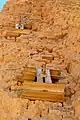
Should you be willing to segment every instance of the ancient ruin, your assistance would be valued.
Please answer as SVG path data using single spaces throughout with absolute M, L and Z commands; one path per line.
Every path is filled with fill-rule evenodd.
M 3 9 L 0 13 L 0 120 L 80 120 L 80 63 L 80 8 L 80 0 L 8 0 L 6 4 L 4 5 Z M 41 80 L 47 73 L 48 77 L 44 80 L 51 83 L 43 83 L 45 84 L 40 83 L 36 83 L 36 88 L 34 81 L 32 85 L 33 77 L 36 81 L 34 74 L 36 70 L 44 65 L 44 63 L 49 70 L 45 74 L 41 74 Z M 61 96 L 58 96 L 60 101 L 52 100 L 57 97 L 50 95 L 51 92 L 56 93 L 55 91 L 59 91 Z M 37 90 L 43 90 L 43 93 L 38 92 L 35 96 L 33 91 Z M 29 98 L 31 97 L 26 97 L 26 95 L 30 95 L 37 98 L 35 100 Z M 26 90 L 26 84 L 29 90 L 33 90 L 28 92 L 23 90 L 24 86 Z M 52 82 L 56 84 L 51 84 L 52 76 L 57 80 Z M 46 84 L 52 86 L 50 88 L 44 85 Z M 27 71 L 30 67 L 32 71 Z M 41 94 L 43 94 L 43 98 L 39 99 L 42 97 Z M 61 90 L 59 88 L 61 84 Z M 56 87 L 55 85 L 60 85 Z M 39 77 L 36 78 L 39 80 Z M 46 94 L 45 96 L 44 91 Z M 48 90 L 48 95 L 47 93 Z

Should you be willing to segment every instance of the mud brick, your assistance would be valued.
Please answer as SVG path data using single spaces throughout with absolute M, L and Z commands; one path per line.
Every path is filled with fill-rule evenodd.
M 51 55 L 42 55 L 42 59 L 53 60 L 55 58 Z

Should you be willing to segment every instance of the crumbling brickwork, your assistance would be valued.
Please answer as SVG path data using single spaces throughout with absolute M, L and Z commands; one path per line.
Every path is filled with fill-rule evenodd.
M 0 13 L 0 29 L 1 27 L 0 34 L 0 86 L 1 90 L 0 103 L 0 111 L 1 115 L 0 116 L 0 120 L 6 120 L 4 119 L 15 120 L 25 120 L 29 119 L 34 120 L 78 120 L 80 119 L 80 115 L 78 111 L 80 108 L 80 102 L 79 104 L 80 98 L 80 17 L 79 19 L 80 13 L 80 9 L 79 8 L 80 2 L 75 0 L 70 0 L 72 1 L 66 0 L 32 0 L 9 0 Z M 37 101 L 21 100 L 22 99 L 14 98 L 14 99 L 7 95 L 7 93 L 2 91 L 2 89 L 10 84 L 15 84 L 15 80 L 16 76 L 21 75 L 22 75 L 22 72 L 26 66 L 33 66 L 37 67 L 41 66 L 44 62 L 46 62 L 48 67 L 61 70 L 64 75 L 65 75 L 66 87 L 66 92 L 65 92 L 67 99 L 63 104 L 59 103 L 60 104 L 56 103 Z M 7 37 L 7 39 L 4 34 L 3 36 L 3 31 L 6 30 L 10 31 L 14 30 L 16 22 L 17 17 L 19 17 L 19 16 L 28 18 L 27 19 L 25 25 L 25 29 L 29 30 L 28 31 L 28 34 L 24 35 L 20 35 L 16 37 L 16 41 L 15 42 L 14 36 Z M 46 60 L 42 58 L 43 55 L 47 56 L 51 56 L 51 60 Z M 13 102 L 13 107 L 12 105 Z M 13 113 L 12 111 L 13 108 Z

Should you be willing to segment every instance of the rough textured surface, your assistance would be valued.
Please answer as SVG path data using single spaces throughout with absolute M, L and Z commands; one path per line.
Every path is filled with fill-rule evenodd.
M 0 111 L 1 115 L 0 116 L 0 120 L 34 120 L 80 120 L 80 111 L 79 113 L 80 105 L 80 6 L 80 1 L 78 0 L 44 0 L 9 0 L 5 6 L 4 7 L 0 14 L 0 27 L 2 28 L 0 31 L 0 86 Z M 17 98 L 12 98 L 12 94 L 10 95 L 2 90 L 4 86 L 5 87 L 11 84 L 15 84 L 15 80 L 16 76 L 21 75 L 23 70 L 27 65 L 36 66 L 40 66 L 44 63 L 45 59 L 44 61 L 42 58 L 43 53 L 45 55 L 51 55 L 55 58 L 54 59 L 50 61 L 47 60 L 46 62 L 48 67 L 53 67 L 56 69 L 60 69 L 65 76 L 66 86 L 65 95 L 66 93 L 66 102 L 63 103 L 63 107 L 61 103 L 55 103 L 38 101 L 34 101 L 24 100 Z M 16 22 L 16 18 L 20 16 L 20 14 L 23 18 L 25 15 L 28 19 L 28 20 L 25 24 L 26 28 L 30 30 L 31 30 L 30 34 L 24 35 L 22 35 L 16 38 L 16 43 L 13 37 L 7 39 L 2 35 L 3 29 L 8 30 L 10 30 L 14 28 Z

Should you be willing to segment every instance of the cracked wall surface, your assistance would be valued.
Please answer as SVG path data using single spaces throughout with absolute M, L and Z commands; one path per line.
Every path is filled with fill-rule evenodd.
M 0 34 L 0 94 L 0 111 L 1 115 L 0 116 L 0 120 L 80 120 L 80 111 L 79 113 L 80 105 L 80 10 L 79 5 L 80 7 L 80 1 L 78 0 L 64 0 L 66 1 L 60 0 L 40 0 L 42 1 L 36 0 L 9 0 L 5 5 L 3 9 L 0 13 L 0 29 L 1 27 Z M 11 95 L 2 90 L 2 89 L 10 84 L 15 84 L 15 80 L 16 76 L 20 76 L 25 67 L 29 65 L 37 67 L 42 65 L 44 62 L 44 60 L 42 60 L 42 55 L 50 55 L 55 58 L 54 59 L 50 61 L 46 61 L 48 67 L 61 70 L 65 77 L 66 85 L 65 93 L 66 95 L 66 100 L 63 104 L 59 103 L 45 102 L 47 101 L 41 102 L 43 101 L 34 101 L 26 100 L 18 98 L 13 98 L 13 97 L 12 93 Z M 17 21 L 16 20 L 21 14 L 21 18 L 26 16 L 28 20 L 25 24 L 26 29 L 27 29 L 31 32 L 26 35 L 21 35 L 17 37 L 15 42 L 14 37 L 8 37 L 7 40 L 3 34 L 4 29 L 6 32 L 7 30 L 12 31 L 14 28 Z

